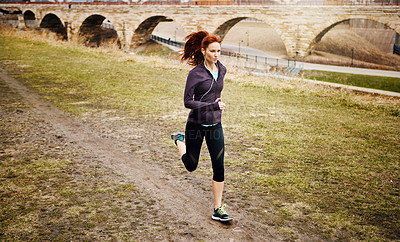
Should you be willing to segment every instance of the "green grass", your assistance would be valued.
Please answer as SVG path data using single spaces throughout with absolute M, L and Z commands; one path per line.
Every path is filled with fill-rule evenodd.
M 389 91 L 396 92 L 400 92 L 400 78 L 388 77 L 375 76 L 354 74 L 341 73 L 322 71 L 302 71 L 303 77 L 309 79 L 313 79 L 321 81 L 336 83 L 354 86 L 369 88 Z
M 400 103 L 398 99 L 358 94 L 300 83 L 230 73 L 227 77 L 222 97 L 227 106 L 223 119 L 226 142 L 227 193 L 238 206 L 255 212 L 260 221 L 278 227 L 292 239 L 296 238 L 292 230 L 298 230 L 307 233 L 323 234 L 327 239 L 352 240 L 367 240 L 398 239 L 400 232 L 400 179 L 399 175 L 400 159 Z M 45 97 L 64 109 L 78 115 L 105 110 L 122 110 L 143 123 L 143 127 L 157 127 L 160 133 L 154 133 L 156 140 L 165 140 L 170 132 L 183 129 L 187 113 L 183 107 L 182 96 L 188 68 L 168 63 L 159 59 L 138 56 L 130 57 L 119 54 L 77 47 L 54 46 L 44 43 L 2 36 L 0 40 L 1 60 L 9 71 L 32 86 Z M 167 150 L 162 142 L 152 144 Z M 70 213 L 79 213 L 80 208 L 73 208 Z M 265 216 L 259 211 L 269 211 Z

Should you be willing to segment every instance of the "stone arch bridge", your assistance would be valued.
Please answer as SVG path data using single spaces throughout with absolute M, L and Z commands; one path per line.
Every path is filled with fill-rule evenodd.
M 83 28 L 99 27 L 105 20 L 113 25 L 116 31 L 119 41 L 124 48 L 143 43 L 149 39 L 156 26 L 163 21 L 176 21 L 187 34 L 201 29 L 218 35 L 223 39 L 228 32 L 235 24 L 247 18 L 255 18 L 268 24 L 280 35 L 289 56 L 305 56 L 311 52 L 315 44 L 332 28 L 338 24 L 351 19 L 369 19 L 383 24 L 400 34 L 400 6 L 298 6 L 292 5 L 256 6 L 230 5 L 226 6 L 150 5 L 82 5 L 58 4 L 0 4 L 0 8 L 4 10 L 11 9 L 16 10 L 20 13 L 19 18 L 19 27 L 24 27 L 28 21 L 34 21 L 42 27 L 53 28 L 61 27 L 58 31 L 63 32 L 66 38 L 73 38 L 78 35 Z

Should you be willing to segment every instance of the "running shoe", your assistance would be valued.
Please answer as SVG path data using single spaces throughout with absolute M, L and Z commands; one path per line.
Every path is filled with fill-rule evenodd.
M 177 140 L 182 141 L 183 143 L 185 136 L 185 134 L 181 132 L 176 132 L 178 133 L 174 133 L 171 135 L 171 139 L 173 139 L 176 145 Z
M 222 206 L 216 209 L 214 209 L 214 214 L 213 212 L 212 219 L 215 220 L 223 222 L 230 221 L 233 219 L 233 218 L 227 214 L 225 210 L 226 204 L 223 204 Z

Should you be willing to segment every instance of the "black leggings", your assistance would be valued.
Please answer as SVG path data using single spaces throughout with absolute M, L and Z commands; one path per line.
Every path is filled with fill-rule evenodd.
M 207 127 L 197 124 L 187 122 L 186 127 L 185 135 L 186 145 L 186 154 L 182 155 L 182 160 L 187 170 L 191 172 L 197 168 L 200 154 L 200 152 L 204 137 L 205 137 L 207 146 L 209 151 L 212 163 L 213 173 L 213 180 L 219 182 L 224 182 L 224 137 L 221 122 L 214 126 Z

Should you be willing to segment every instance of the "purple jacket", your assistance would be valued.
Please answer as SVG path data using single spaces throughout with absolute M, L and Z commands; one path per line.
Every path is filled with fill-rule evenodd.
M 191 109 L 187 121 L 193 123 L 206 125 L 215 124 L 221 122 L 221 111 L 218 104 L 215 100 L 221 97 L 221 92 L 223 88 L 223 80 L 226 73 L 226 68 L 218 60 L 216 64 L 217 64 L 219 71 L 217 81 L 214 81 L 213 77 L 209 70 L 205 67 L 204 61 L 192 69 L 188 75 L 184 95 L 184 103 L 185 107 Z

